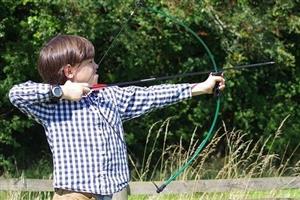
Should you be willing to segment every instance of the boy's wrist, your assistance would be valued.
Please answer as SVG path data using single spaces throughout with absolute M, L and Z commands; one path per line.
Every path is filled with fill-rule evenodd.
M 64 93 L 63 94 L 63 90 L 61 86 L 59 85 L 51 85 L 51 92 L 50 90 L 51 98 L 52 100 L 56 100 L 56 101 L 62 98 Z
M 205 89 L 204 85 L 202 84 L 204 83 L 194 83 L 189 85 L 191 85 L 192 96 L 198 96 L 196 95 L 206 94 L 207 92 Z

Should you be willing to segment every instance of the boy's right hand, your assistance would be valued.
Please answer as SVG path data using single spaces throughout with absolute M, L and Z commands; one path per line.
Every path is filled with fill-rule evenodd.
M 62 99 L 70 100 L 73 101 L 77 101 L 81 99 L 82 97 L 90 92 L 89 84 L 87 83 L 83 83 L 71 82 L 69 79 L 65 84 L 61 86 L 63 93 Z

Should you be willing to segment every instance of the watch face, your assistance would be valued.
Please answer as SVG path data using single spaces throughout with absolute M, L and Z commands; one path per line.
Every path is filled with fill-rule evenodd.
M 54 97 L 60 98 L 62 95 L 62 91 L 61 87 L 57 86 L 55 88 L 54 86 L 52 90 Z

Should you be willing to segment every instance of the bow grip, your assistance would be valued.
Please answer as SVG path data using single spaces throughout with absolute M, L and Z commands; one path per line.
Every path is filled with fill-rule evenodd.
M 213 90 L 214 97 L 219 97 L 221 94 L 221 92 L 219 88 L 220 84 L 221 83 L 217 82 L 214 87 Z M 216 76 L 222 76 L 223 72 L 221 71 L 219 72 L 212 72 L 211 75 Z

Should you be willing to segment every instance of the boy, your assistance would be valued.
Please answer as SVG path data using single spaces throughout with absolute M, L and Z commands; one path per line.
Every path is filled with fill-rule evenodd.
M 90 86 L 97 83 L 98 77 L 97 72 L 98 66 L 94 61 L 94 46 L 86 39 L 78 36 L 66 35 L 58 35 L 49 41 L 41 50 L 38 62 L 38 70 L 45 83 L 35 83 L 30 81 L 14 86 L 9 93 L 10 101 L 23 112 L 27 114 L 43 125 L 53 157 L 54 173 L 54 181 L 53 185 L 55 190 L 54 200 L 67 199 L 111 199 L 113 194 L 121 190 L 129 184 L 129 173 L 122 121 L 137 117 L 156 108 L 160 108 L 191 97 L 195 95 L 212 93 L 214 86 L 219 82 L 219 89 L 223 90 L 225 86 L 225 80 L 220 76 L 214 76 L 210 75 L 206 81 L 196 84 L 168 84 L 149 87 L 136 87 L 132 86 L 122 88 L 115 86 L 107 87 L 97 91 L 91 91 Z

